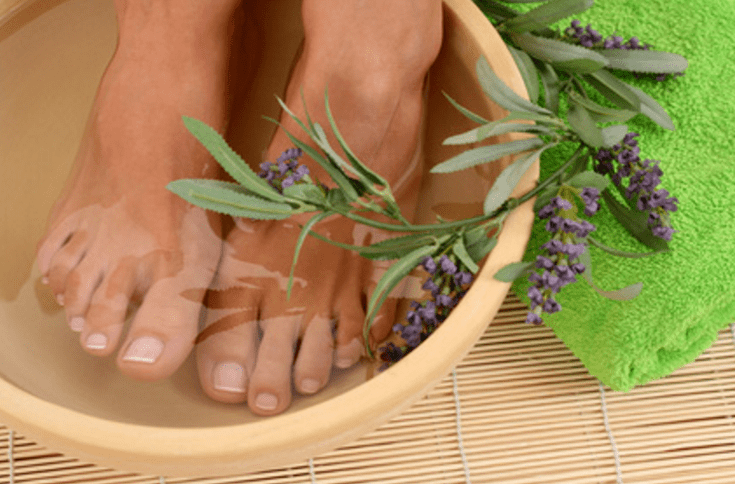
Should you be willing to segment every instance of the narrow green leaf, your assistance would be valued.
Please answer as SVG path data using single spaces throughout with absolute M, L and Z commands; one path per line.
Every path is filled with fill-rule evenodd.
M 688 63 L 687 59 L 680 55 L 674 53 L 648 50 L 635 50 L 608 49 L 598 51 L 603 56 L 609 60 L 609 69 L 617 69 L 635 72 L 648 73 L 672 73 L 683 72 L 688 67 Z
M 590 84 L 612 103 L 626 110 L 631 110 L 637 113 L 641 111 L 641 101 L 628 84 L 622 81 L 606 70 L 600 70 L 587 74 L 583 74 L 584 79 Z
M 263 179 L 259 177 L 239 155 L 233 150 L 216 130 L 199 120 L 185 116 L 183 116 L 183 121 L 186 127 L 210 153 L 226 172 L 247 189 L 260 196 L 276 202 L 283 202 L 283 196 Z
M 636 297 L 641 292 L 643 284 L 639 282 L 615 291 L 605 291 L 599 288 L 594 284 L 591 273 L 591 260 L 588 246 L 585 251 L 580 255 L 579 260 L 581 263 L 585 265 L 585 270 L 582 274 L 586 281 L 601 295 L 609 299 L 619 301 L 630 300 Z
M 578 188 L 591 187 L 596 188 L 601 192 L 607 188 L 610 183 L 610 180 L 602 175 L 593 171 L 584 171 L 571 178 L 567 183 L 569 185 Z
M 218 180 L 198 179 L 180 179 L 169 183 L 166 188 L 187 201 L 197 206 L 233 216 L 264 220 L 285 219 L 296 213 L 289 204 L 276 202 L 253 195 L 238 184 Z
M 314 140 L 321 149 L 326 152 L 333 162 L 345 172 L 348 170 L 354 175 L 359 177 L 360 173 L 353 167 L 346 162 L 330 145 L 325 132 L 321 126 L 317 123 L 314 124 L 314 129 L 317 136 Z
M 675 127 L 671 119 L 662 106 L 646 93 L 635 86 L 628 86 L 633 93 L 640 101 L 640 112 L 663 128 L 668 130 L 675 131 Z
M 442 94 L 448 99 L 451 104 L 461 112 L 464 116 L 473 121 L 480 124 L 486 124 L 490 122 L 482 117 L 470 111 L 466 108 L 462 106 L 449 96 L 446 92 L 442 91 Z
M 522 261 L 509 264 L 500 269 L 493 277 L 497 280 L 503 282 L 512 282 L 521 277 L 531 272 L 535 264 L 535 261 L 525 262 Z
M 306 237 L 310 232 L 312 227 L 325 218 L 332 214 L 325 212 L 317 214 L 308 221 L 302 228 L 298 237 L 291 266 L 287 288 L 287 300 L 291 299 L 290 298 L 293 281 L 294 273 L 298 258 L 304 241 Z
M 527 132 L 539 135 L 553 135 L 554 131 L 546 127 L 534 124 L 493 122 L 486 125 L 476 128 L 464 133 L 447 138 L 443 143 L 445 145 L 455 145 L 476 143 L 490 137 L 511 132 Z
M 616 144 L 620 143 L 628 132 L 628 125 L 611 125 L 613 126 L 608 126 L 601 129 L 602 134 L 604 141 L 602 146 L 607 148 L 611 148 Z
M 362 247 L 358 252 L 363 257 L 373 260 L 386 260 L 399 259 L 411 251 L 435 241 L 435 237 L 419 234 L 413 234 L 409 235 L 390 238 L 377 243 Z
M 287 187 L 283 190 L 283 195 L 286 197 L 294 200 L 306 202 L 318 206 L 326 203 L 326 198 L 320 188 L 312 184 L 294 184 L 294 185 Z
M 433 167 L 430 171 L 432 173 L 446 173 L 458 171 L 472 167 L 481 164 L 497 160 L 505 156 L 534 149 L 544 144 L 544 141 L 536 137 L 526 139 L 518 140 L 507 143 L 485 146 L 466 151 L 452 158 Z
M 414 270 L 422 258 L 431 254 L 437 249 L 438 245 L 431 245 L 418 248 L 403 257 L 391 265 L 378 282 L 372 293 L 366 312 L 366 317 L 363 329 L 363 336 L 369 356 L 373 356 L 368 344 L 369 338 L 369 333 L 375 316 L 389 294 L 401 280 Z
M 529 96 L 529 101 L 535 104 L 538 104 L 539 89 L 538 73 L 530 56 L 523 51 L 515 48 L 510 45 L 506 45 L 512 55 L 519 70 L 523 78 L 525 86 Z
M 503 24 L 506 30 L 519 33 L 538 30 L 548 26 L 559 20 L 581 13 L 593 6 L 595 0 L 554 0 L 548 2 L 514 18 L 508 20 Z
M 596 125 L 585 108 L 575 102 L 570 97 L 569 102 L 569 108 L 567 114 L 567 119 L 570 125 L 583 142 L 589 146 L 598 149 L 604 145 L 605 141 L 601 130 Z
M 541 146 L 541 148 L 525 156 L 521 156 L 501 172 L 488 193 L 485 199 L 483 208 L 484 214 L 489 215 L 498 208 L 508 199 L 518 183 L 525 173 L 538 159 L 542 152 L 558 144 L 558 142 Z
M 537 64 L 538 71 L 541 77 L 542 83 L 544 87 L 545 95 L 545 107 L 557 115 L 558 115 L 559 111 L 560 80 L 553 67 L 549 63 L 539 61 Z
M 326 112 L 331 128 L 343 151 L 344 151 L 353 167 L 365 178 L 371 183 L 384 187 L 388 186 L 388 182 L 378 174 L 370 169 L 360 161 L 354 153 L 350 149 L 338 129 L 331 112 L 328 101 L 328 95 L 325 89 L 325 104 Z
M 487 95 L 499 105 L 511 111 L 516 111 L 537 113 L 547 115 L 554 115 L 551 111 L 534 104 L 517 94 L 500 79 L 493 71 L 485 57 L 481 56 L 476 64 L 476 68 L 478 79 L 483 90 Z
M 522 49 L 535 58 L 552 65 L 556 69 L 577 73 L 590 73 L 595 72 L 608 65 L 607 59 L 594 51 L 580 47 L 557 40 L 535 36 L 528 33 L 510 33 L 512 40 Z
M 519 12 L 495 1 L 491 0 L 473 0 L 481 9 L 485 15 L 491 16 L 498 22 L 502 22 L 509 18 L 513 18 L 519 15 Z
M 667 242 L 659 237 L 654 236 L 647 224 L 648 214 L 637 209 L 633 210 L 626 207 L 616 200 L 607 188 L 602 194 L 611 212 L 624 228 L 640 242 L 656 251 L 668 251 L 669 249 Z
M 591 244 L 600 249 L 613 255 L 621 257 L 632 258 L 641 258 L 648 257 L 667 252 L 665 251 L 659 251 L 643 253 L 634 253 L 622 251 L 615 249 L 605 245 L 593 238 L 589 236 L 585 237 Z
M 497 235 L 489 239 L 486 234 L 484 238 L 472 244 L 465 244 L 468 253 L 472 259 L 479 263 L 488 253 L 490 253 L 497 243 Z
M 454 244 L 452 248 L 453 252 L 462 263 L 475 275 L 480 268 L 470 255 L 467 250 L 464 244 L 463 237 L 459 237 Z
M 636 115 L 636 112 L 629 110 L 623 110 L 605 107 L 598 104 L 591 100 L 580 95 L 573 90 L 568 92 L 568 96 L 587 110 L 595 123 L 619 122 L 623 122 L 627 121 Z

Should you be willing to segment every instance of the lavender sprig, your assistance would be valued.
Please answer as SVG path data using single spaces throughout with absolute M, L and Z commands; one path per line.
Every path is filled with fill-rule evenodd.
M 597 162 L 594 167 L 594 171 L 601 174 L 612 174 L 612 182 L 622 188 L 622 182 L 624 178 L 628 178 L 628 185 L 625 191 L 625 197 L 634 202 L 639 210 L 648 212 L 648 225 L 655 236 L 668 241 L 676 231 L 671 226 L 669 213 L 677 211 L 678 198 L 674 197 L 667 198 L 669 194 L 668 190 L 655 188 L 660 184 L 663 173 L 659 166 L 660 161 L 647 159 L 642 161 L 638 156 L 640 149 L 635 138 L 640 134 L 633 132 L 626 134 L 621 144 L 616 144 L 610 150 L 600 149 L 593 158 Z
M 265 179 L 272 186 L 281 193 L 286 188 L 295 184 L 303 184 L 308 182 L 302 178 L 309 174 L 309 169 L 306 165 L 297 163 L 297 160 L 303 155 L 303 151 L 299 148 L 289 148 L 280 155 L 275 163 L 266 161 L 260 164 L 261 171 L 258 176 Z
M 473 274 L 452 254 L 448 255 L 444 254 L 437 258 L 426 256 L 419 265 L 430 275 L 421 288 L 429 292 L 430 298 L 423 302 L 413 301 L 405 319 L 409 324 L 396 323 L 393 327 L 393 331 L 401 336 L 406 344 L 400 347 L 391 342 L 380 348 L 381 352 L 380 358 L 384 363 L 378 371 L 383 371 L 416 348 L 437 329 L 467 292 L 473 280 Z

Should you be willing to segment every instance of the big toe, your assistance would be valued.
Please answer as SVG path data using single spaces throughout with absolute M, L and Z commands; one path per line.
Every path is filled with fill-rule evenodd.
M 165 378 L 173 374 L 180 366 L 193 348 L 201 309 L 201 303 L 208 283 L 185 277 L 160 279 L 150 287 L 134 319 L 129 332 L 117 358 L 117 364 L 122 373 L 137 379 L 152 381 Z

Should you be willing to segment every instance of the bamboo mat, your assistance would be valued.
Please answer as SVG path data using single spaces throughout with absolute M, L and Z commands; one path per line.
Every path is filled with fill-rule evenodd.
M 492 483 L 515 484 L 558 483 L 580 484 L 595 483 L 734 483 L 735 474 L 735 324 L 720 332 L 718 341 L 695 361 L 666 378 L 625 393 L 614 393 L 594 379 L 549 328 L 524 324 L 526 309 L 514 294 L 509 294 L 494 322 L 465 359 L 430 393 L 403 414 L 352 444 L 295 466 L 224 478 L 169 478 L 126 473 L 78 461 L 43 447 L 4 427 L 0 427 L 0 483 L 74 484 L 81 483 L 104 484 L 120 483 L 159 484 L 191 483 L 212 484 L 260 483 L 348 484 L 367 483 L 396 484 L 425 483 Z

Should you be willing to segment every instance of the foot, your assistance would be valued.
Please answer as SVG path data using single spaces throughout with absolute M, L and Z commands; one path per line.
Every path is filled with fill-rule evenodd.
M 71 177 L 51 213 L 48 230 L 38 247 L 38 261 L 43 277 L 65 309 L 70 328 L 79 332 L 83 349 L 96 356 L 110 356 L 118 347 L 117 364 L 122 372 L 137 379 L 154 380 L 170 376 L 186 358 L 193 346 L 203 297 L 215 271 L 221 252 L 220 217 L 185 203 L 165 188 L 170 181 L 183 178 L 219 178 L 217 164 L 182 124 L 182 114 L 197 118 L 223 132 L 226 124 L 226 81 L 231 37 L 234 31 L 233 11 L 218 1 L 218 8 L 201 9 L 197 2 L 184 1 L 169 10 L 162 1 L 146 7 L 136 3 L 116 2 L 120 34 L 117 49 L 101 80 Z M 141 304 L 124 339 L 123 328 L 129 306 L 133 300 Z
M 286 302 L 285 291 L 300 225 L 312 216 L 308 214 L 294 220 L 266 222 L 239 219 L 227 238 L 218 275 L 205 303 L 208 308 L 206 326 L 197 349 L 197 361 L 202 387 L 211 398 L 224 402 L 247 402 L 251 410 L 258 415 L 273 415 L 284 411 L 292 400 L 292 386 L 303 395 L 315 394 L 328 383 L 332 367 L 347 368 L 359 361 L 364 349 L 362 333 L 366 301 L 385 267 L 376 267 L 356 254 L 307 236 L 296 267 L 291 299 Z M 324 108 L 324 89 L 329 84 L 330 107 L 343 136 L 357 156 L 389 181 L 405 214 L 414 213 L 422 168 L 417 152 L 423 108 L 423 92 L 426 75 L 441 45 L 441 2 L 431 0 L 424 4 L 433 8 L 411 7 L 401 2 L 384 2 L 384 7 L 360 11 L 359 2 L 339 0 L 304 1 L 302 9 L 306 34 L 304 50 L 292 74 L 284 101 L 299 118 L 305 118 L 300 92 L 301 86 L 311 118 L 330 132 Z M 389 235 L 372 231 L 341 217 L 323 221 L 315 229 L 331 239 L 361 246 Z M 393 324 L 395 304 L 386 303 L 377 318 L 370 337 L 373 347 L 388 335 Z M 267 159 L 274 162 L 282 152 L 293 146 L 283 130 L 279 128 L 267 150 Z M 285 112 L 280 121 L 287 131 L 312 144 Z M 321 182 L 330 179 L 314 161 L 301 159 Z M 386 26 L 385 18 L 395 19 L 398 9 L 406 22 Z M 336 139 L 330 135 L 331 146 L 338 146 Z

